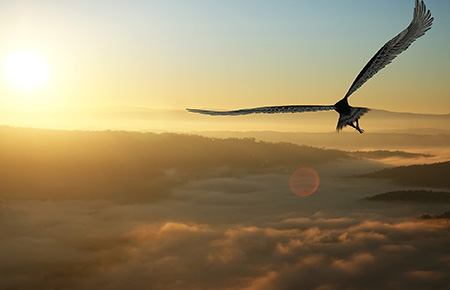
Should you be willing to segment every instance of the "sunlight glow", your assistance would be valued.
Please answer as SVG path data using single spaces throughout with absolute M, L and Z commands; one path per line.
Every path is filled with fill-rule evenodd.
M 41 86 L 47 81 L 49 73 L 48 65 L 42 56 L 34 51 L 24 49 L 11 54 L 6 60 L 4 66 L 4 72 L 7 79 L 12 85 L 21 91 L 27 93 L 33 92 Z

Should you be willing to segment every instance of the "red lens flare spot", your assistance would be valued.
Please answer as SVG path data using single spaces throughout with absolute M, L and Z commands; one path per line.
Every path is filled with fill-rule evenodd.
M 317 189 L 319 185 L 319 178 L 318 173 L 313 169 L 308 167 L 304 167 L 298 169 L 291 174 L 289 181 L 289 185 L 292 192 L 297 195 L 303 197 L 308 196 L 314 193 Z

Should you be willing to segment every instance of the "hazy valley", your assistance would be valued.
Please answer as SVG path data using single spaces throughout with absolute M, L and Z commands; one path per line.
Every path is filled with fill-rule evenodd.
M 390 282 L 392 288 L 424 289 L 429 286 L 435 289 L 444 289 L 448 284 L 450 233 L 445 213 L 449 210 L 449 202 L 367 202 L 366 197 L 392 192 L 414 190 L 447 192 L 447 167 L 435 163 L 449 157 L 438 153 L 447 151 L 446 139 L 432 139 L 437 143 L 419 151 L 388 150 L 391 139 L 377 140 L 386 144 L 381 151 L 366 151 L 364 145 L 356 150 L 342 150 L 312 147 L 304 140 L 307 145 L 262 141 L 257 138 L 211 138 L 197 135 L 116 131 L 69 131 L 0 127 L 0 161 L 2 165 L 0 177 L 1 254 L 0 273 L 8 277 L 3 283 L 3 289 L 63 288 L 68 289 L 92 288 L 119 289 L 145 284 L 151 285 L 151 289 L 263 289 L 258 286 L 264 281 L 266 289 L 339 289 L 343 283 L 358 288 L 366 287 L 369 279 L 374 290 Z M 300 197 L 290 191 L 289 184 L 292 173 L 300 167 L 314 168 L 320 179 L 319 186 L 312 196 Z M 371 134 L 341 133 L 327 133 L 331 143 L 338 138 L 374 138 Z M 397 138 L 398 147 L 415 148 L 407 135 L 405 140 Z M 428 174 L 432 175 L 431 183 L 419 183 Z M 429 163 L 434 165 L 394 167 L 400 165 Z M 417 262 L 412 266 L 408 261 L 413 255 Z

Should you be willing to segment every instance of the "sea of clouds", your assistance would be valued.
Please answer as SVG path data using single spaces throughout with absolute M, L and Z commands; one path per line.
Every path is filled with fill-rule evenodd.
M 315 168 L 320 176 L 320 187 L 311 197 L 299 197 L 291 193 L 288 185 L 289 173 L 269 173 L 244 176 L 192 180 L 177 187 L 168 198 L 154 202 L 140 203 L 120 203 L 104 200 L 55 201 L 51 200 L 3 200 L 0 204 L 0 263 L 1 289 L 236 289 L 241 290 L 318 289 L 446 289 L 450 283 L 450 224 L 444 221 L 424 221 L 417 218 L 424 214 L 437 214 L 448 210 L 448 205 L 371 202 L 363 200 L 366 196 L 400 188 L 391 182 L 350 177 L 356 173 L 376 168 L 358 160 L 324 165 Z M 167 172 L 175 179 L 177 172 Z

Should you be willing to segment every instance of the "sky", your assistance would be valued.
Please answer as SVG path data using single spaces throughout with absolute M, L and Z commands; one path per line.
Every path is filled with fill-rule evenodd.
M 226 109 L 287 104 L 332 104 L 342 97 L 360 70 L 382 45 L 407 27 L 412 18 L 414 0 L 388 1 L 327 0 L 319 1 L 112 1 L 30 1 L 0 1 L 0 59 L 2 70 L 0 77 L 0 105 L 3 110 L 40 110 L 55 111 L 74 108 L 134 107 L 179 110 L 189 107 L 198 108 Z M 447 54 L 450 49 L 450 2 L 441 0 L 427 0 L 426 4 L 435 18 L 433 28 L 354 94 L 350 100 L 351 105 L 394 111 L 422 113 L 450 114 L 450 59 Z M 28 51 L 36 55 L 44 65 L 46 78 L 40 84 L 27 90 L 13 83 L 4 65 L 19 51 Z

